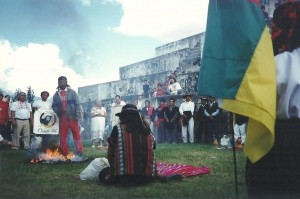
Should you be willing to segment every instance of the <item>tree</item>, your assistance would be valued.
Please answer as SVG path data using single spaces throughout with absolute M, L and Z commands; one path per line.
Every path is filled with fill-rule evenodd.
M 21 91 L 21 90 L 19 87 L 18 90 L 17 88 L 14 94 L 12 99 L 14 101 L 12 102 L 18 101 L 18 96 Z
M 34 90 L 30 87 L 32 86 L 28 86 L 27 89 L 27 101 L 32 104 L 34 101 L 35 95 L 34 94 Z
M 34 94 L 34 90 L 30 87 L 32 86 L 28 86 L 27 89 L 26 94 L 26 98 L 28 102 L 32 104 L 34 101 L 35 96 Z M 22 92 L 20 88 L 16 89 L 16 90 L 13 96 L 13 101 L 18 101 L 18 96 L 20 92 Z

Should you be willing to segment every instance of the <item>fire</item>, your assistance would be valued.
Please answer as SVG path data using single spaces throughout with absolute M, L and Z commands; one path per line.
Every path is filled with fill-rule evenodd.
M 63 155 L 59 150 L 60 149 L 56 148 L 52 150 L 48 148 L 47 148 L 44 153 L 39 153 L 36 157 L 31 160 L 31 163 L 39 163 L 41 162 L 46 163 L 61 162 L 65 162 L 74 160 L 77 157 L 72 153 L 68 153 L 67 155 Z

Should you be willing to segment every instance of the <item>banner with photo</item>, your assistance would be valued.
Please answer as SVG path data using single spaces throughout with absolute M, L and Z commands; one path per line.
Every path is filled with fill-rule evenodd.
M 43 135 L 50 134 L 58 134 L 59 132 L 59 120 L 57 116 L 53 110 L 36 110 L 34 114 L 34 120 L 33 133 L 38 134 L 45 134 Z

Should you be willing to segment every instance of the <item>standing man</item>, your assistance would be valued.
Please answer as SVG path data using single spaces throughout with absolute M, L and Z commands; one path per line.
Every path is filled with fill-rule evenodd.
M 127 104 L 123 101 L 122 101 L 120 96 L 116 94 L 114 103 L 112 103 L 110 116 L 111 126 L 112 127 L 113 127 L 118 124 L 119 124 L 119 117 L 118 117 L 114 115 L 118 113 L 121 112 L 123 106 Z
M 156 89 L 154 80 L 151 80 L 149 86 L 149 91 L 148 89 L 149 93 L 149 96 L 150 98 L 154 96 L 153 95 Z
M 205 109 L 207 109 L 208 103 L 208 99 L 205 97 L 201 97 L 201 103 L 198 110 L 198 120 L 199 126 L 198 124 L 198 129 L 196 137 L 197 137 L 197 142 L 202 143 L 204 136 L 204 143 L 208 145 L 207 123 L 207 117 L 204 113 Z
M 138 110 L 139 110 L 140 112 L 143 107 L 144 101 L 143 96 L 142 94 L 138 95 L 137 102 L 137 104 L 136 105 Z
M 79 99 L 77 93 L 72 89 L 70 87 L 67 83 L 67 78 L 64 76 L 60 76 L 58 79 L 58 89 L 54 95 L 53 98 L 52 108 L 59 118 L 60 120 L 60 126 L 59 130 L 60 138 L 60 147 L 64 155 L 68 155 L 68 144 L 67 146 L 68 127 L 71 130 L 76 147 L 76 151 L 77 155 L 82 156 L 83 147 L 79 129 L 80 112 L 80 108 Z
M 189 142 L 190 143 L 194 143 L 194 123 L 193 116 L 195 107 L 194 102 L 191 101 L 191 94 L 185 94 L 184 97 L 185 101 L 182 102 L 179 109 L 180 114 L 182 117 L 182 135 L 183 143 L 188 143 L 188 140 Z M 187 129 L 189 133 L 189 140 L 187 138 Z
M 49 96 L 49 92 L 45 91 L 42 91 L 41 94 L 41 100 L 38 100 L 33 103 L 33 105 L 32 105 L 35 111 L 39 109 L 42 110 L 52 110 L 52 105 L 51 101 L 49 101 L 47 100 Z
M 241 144 L 244 144 L 246 137 L 246 128 L 248 120 L 248 117 L 238 114 L 235 114 L 234 116 L 235 120 L 234 125 L 234 139 L 236 142 L 239 137 L 241 138 Z
M 156 119 L 157 135 L 157 142 L 159 143 L 163 143 L 167 142 L 167 141 L 165 133 L 165 120 L 164 113 L 167 106 L 165 102 L 166 102 L 164 98 L 160 100 L 160 106 L 156 109 L 157 121 Z
M 166 131 L 166 137 L 168 142 L 171 143 L 176 143 L 177 141 L 178 128 L 179 116 L 179 109 L 175 104 L 175 100 L 172 96 L 169 100 L 169 105 L 166 107 L 164 116 L 165 116 L 166 123 L 165 121 Z
M 144 80 L 143 89 L 144 93 L 144 97 L 147 98 L 149 97 L 149 85 L 147 80 Z
M 35 111 L 34 114 L 34 133 L 36 133 L 36 128 L 39 128 L 41 120 L 39 119 L 39 115 L 46 111 L 53 111 L 52 106 L 52 101 L 48 100 L 49 94 L 49 92 L 47 91 L 42 91 L 40 97 L 41 95 L 41 99 L 34 102 L 32 106 Z M 58 136 L 56 135 L 43 134 L 39 136 L 42 137 L 42 147 L 48 148 L 51 144 L 55 144 L 54 143 L 58 145 Z M 45 118 L 44 122 L 48 123 L 50 121 Z
M 23 135 L 22 140 L 24 144 L 24 149 L 28 149 L 29 148 L 30 138 L 30 126 L 33 125 L 32 109 L 31 104 L 26 101 L 26 95 L 24 92 L 20 92 L 18 96 L 18 101 L 12 103 L 11 108 L 12 124 L 14 128 L 14 133 L 13 142 L 15 147 L 12 147 L 12 149 L 19 149 L 20 145 L 20 134 L 23 130 Z
M 150 105 L 150 101 L 148 100 L 146 100 L 145 103 L 145 107 L 142 108 L 141 115 L 142 117 L 146 122 L 149 126 L 151 131 L 154 135 L 154 126 L 155 112 L 154 108 Z M 154 137 L 157 138 L 157 136 Z
M 210 144 L 216 140 L 219 142 L 219 134 L 218 130 L 219 124 L 219 109 L 218 104 L 213 96 L 209 96 L 209 101 L 208 105 L 205 110 L 204 113 L 208 118 L 207 119 L 207 127 L 209 139 Z
M 4 93 L 0 92 L 0 133 L 4 139 L 9 140 L 10 135 L 8 131 L 7 132 L 7 127 L 9 118 L 8 111 L 9 107 L 8 109 L 8 104 L 4 101 L 3 100 L 3 94 Z

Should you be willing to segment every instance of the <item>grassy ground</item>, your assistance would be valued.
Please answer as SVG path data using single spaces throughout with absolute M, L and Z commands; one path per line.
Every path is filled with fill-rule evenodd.
M 24 151 L 0 150 L 0 198 L 3 199 L 13 198 L 18 199 L 42 199 L 46 198 L 57 199 L 78 199 L 107 198 L 111 199 L 118 198 L 122 199 L 135 198 L 159 198 L 164 199 L 168 198 L 177 199 L 202 198 L 207 199 L 213 199 L 217 198 L 232 199 L 236 199 L 232 150 L 219 150 L 207 145 L 188 145 L 180 144 L 166 145 L 162 144 L 157 146 L 156 153 L 157 160 L 162 162 L 188 164 L 196 166 L 205 165 L 211 169 L 211 173 L 208 174 L 185 178 L 180 182 L 176 182 L 162 183 L 158 182 L 136 187 L 104 186 L 92 181 L 80 181 L 79 174 L 95 157 L 105 157 L 107 153 L 103 150 L 92 149 L 89 142 L 85 143 L 84 154 L 89 157 L 89 162 L 69 164 L 69 163 L 52 165 L 50 164 L 31 164 L 26 161 L 27 157 Z M 240 199 L 247 198 L 244 179 L 245 167 L 245 157 L 242 151 L 237 151 L 238 190 Z

